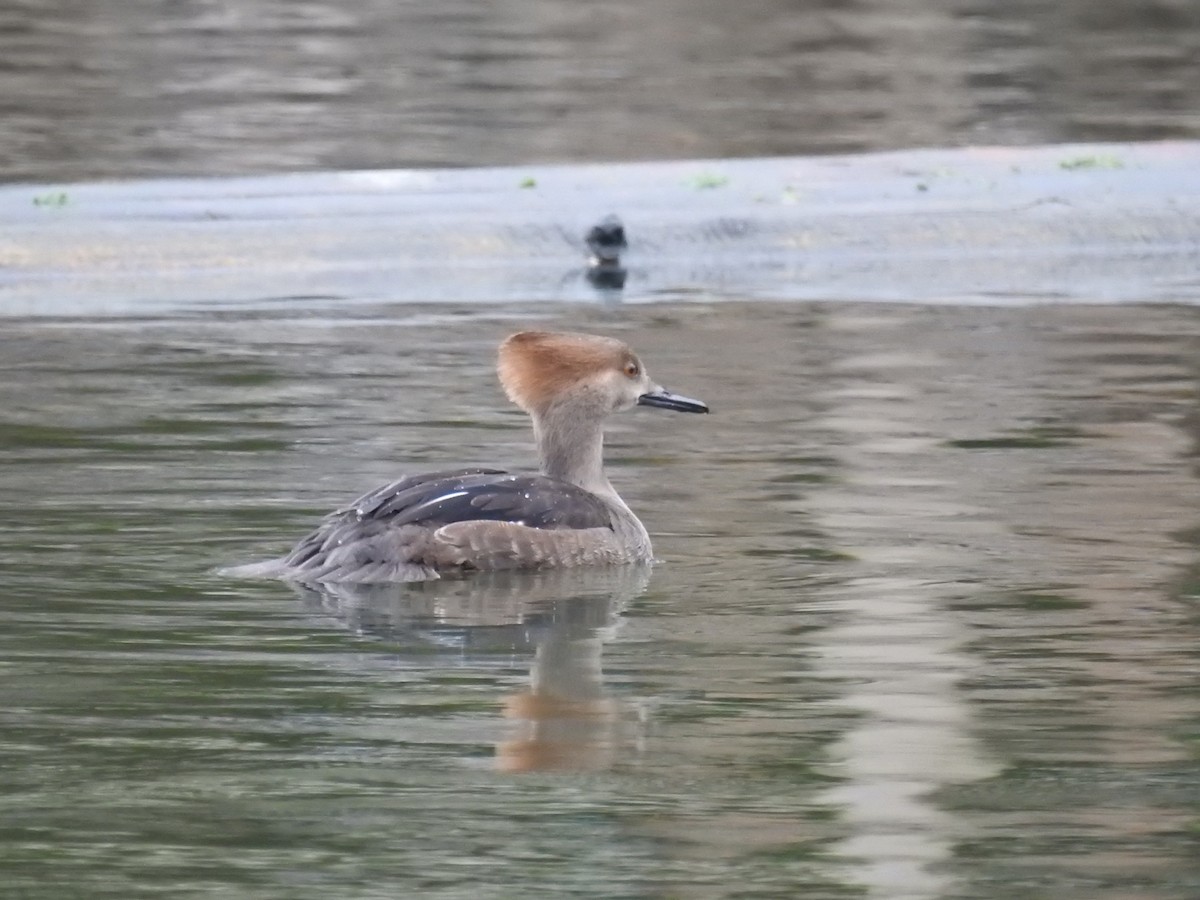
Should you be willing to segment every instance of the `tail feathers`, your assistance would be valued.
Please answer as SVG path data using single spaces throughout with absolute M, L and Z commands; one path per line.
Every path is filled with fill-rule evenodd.
M 287 565 L 285 559 L 275 559 L 259 562 L 220 568 L 215 573 L 220 576 L 241 579 L 253 579 L 282 578 L 286 576 Z
M 441 577 L 437 571 L 425 565 L 399 561 L 364 561 L 347 564 L 347 560 L 321 565 L 294 565 L 286 557 L 220 569 L 216 572 L 219 576 L 241 579 L 277 579 L 311 584 L 324 583 L 345 583 L 374 584 L 436 580 Z

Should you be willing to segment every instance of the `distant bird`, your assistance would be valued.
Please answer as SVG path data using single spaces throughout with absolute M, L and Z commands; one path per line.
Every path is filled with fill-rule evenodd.
M 628 246 L 623 223 L 618 216 L 611 214 L 606 216 L 593 226 L 587 233 L 585 241 L 591 254 L 589 264 L 594 267 L 603 266 L 613 267 L 619 264 L 621 254 Z

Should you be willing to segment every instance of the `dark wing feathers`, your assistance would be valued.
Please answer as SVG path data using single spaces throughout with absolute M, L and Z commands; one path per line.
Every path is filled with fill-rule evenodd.
M 326 520 L 326 542 L 341 530 L 341 522 L 361 534 L 365 523 L 378 523 L 386 528 L 413 525 L 434 528 L 457 522 L 486 520 L 518 523 L 542 529 L 612 528 L 610 510 L 598 497 L 574 485 L 541 475 L 512 475 L 501 470 L 477 468 L 409 476 L 364 495 L 350 505 L 331 514 Z
M 389 524 L 435 527 L 458 522 L 483 520 L 516 523 L 539 529 L 561 529 L 612 528 L 610 510 L 598 497 L 573 485 L 540 475 L 517 475 L 488 473 L 441 480 L 423 485 L 418 493 L 410 490 L 411 505 L 389 512 Z
M 406 476 L 368 492 L 346 506 L 331 513 L 328 518 L 340 517 L 348 513 L 356 513 L 359 519 L 389 516 L 411 504 L 411 498 L 422 493 L 416 489 L 445 481 L 479 475 L 505 475 L 504 470 L 485 468 L 471 468 L 463 470 L 447 470 Z

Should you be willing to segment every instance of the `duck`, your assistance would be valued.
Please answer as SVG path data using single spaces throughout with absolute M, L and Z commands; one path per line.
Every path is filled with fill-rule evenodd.
M 327 515 L 283 557 L 225 570 L 238 577 L 270 577 L 308 584 L 367 584 L 426 581 L 478 572 L 648 563 L 653 560 L 652 544 L 646 528 L 613 487 L 603 468 L 603 428 L 609 416 L 636 406 L 687 413 L 709 413 L 706 403 L 670 392 L 652 380 L 640 358 L 625 342 L 610 337 L 573 332 L 523 331 L 507 337 L 498 348 L 497 374 L 507 398 L 531 418 L 539 461 L 538 473 L 522 474 L 485 466 L 408 475 L 371 491 Z

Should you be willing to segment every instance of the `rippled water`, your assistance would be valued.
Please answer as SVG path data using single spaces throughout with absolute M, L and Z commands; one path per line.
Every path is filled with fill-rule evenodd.
M 9 0 L 0 13 L 0 181 L 64 181 L 94 178 L 344 169 L 784 155 L 972 144 L 1034 144 L 1200 138 L 1200 24 L 1194 0 L 1010 0 L 1006 2 L 894 0 L 812 3 L 777 0 L 574 3 L 564 0 L 396 2 L 392 0 L 187 0 L 150 4 L 137 0 L 73 3 L 60 0 Z
M 353 309 L 228 313 L 145 320 L 8 320 L 0 337 L 0 553 L 7 573 L 0 644 L 1 879 L 12 897 L 577 897 L 1188 898 L 1200 894 L 1200 579 L 1196 455 L 1200 312 L 1184 308 L 927 308 L 762 304 L 621 308 Z M 529 321 L 609 332 L 633 340 L 665 385 L 708 400 L 715 414 L 687 418 L 640 410 L 618 419 L 609 439 L 614 481 L 650 527 L 662 562 L 651 571 L 573 573 L 322 594 L 219 578 L 213 567 L 279 551 L 323 510 L 402 471 L 443 463 L 525 464 L 531 448 L 521 415 L 505 405 L 490 370 L 496 339 Z

